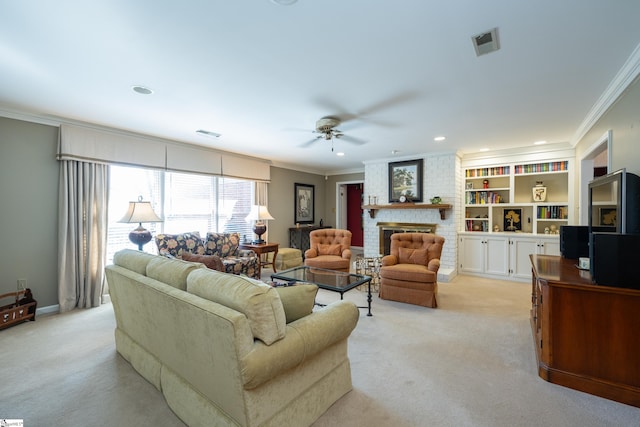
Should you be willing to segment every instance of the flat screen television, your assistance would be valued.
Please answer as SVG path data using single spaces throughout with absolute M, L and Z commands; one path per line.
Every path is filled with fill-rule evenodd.
M 623 169 L 597 178 L 589 182 L 589 212 L 588 219 L 589 233 L 598 232 L 640 234 L 640 177 Z

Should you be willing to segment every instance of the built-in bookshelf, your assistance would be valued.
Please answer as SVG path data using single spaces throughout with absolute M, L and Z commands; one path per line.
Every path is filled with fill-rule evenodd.
M 464 169 L 464 202 L 465 212 L 462 227 L 462 231 L 493 232 L 514 231 L 534 234 L 557 233 L 561 225 L 568 223 L 569 213 L 569 160 L 508 164 L 486 167 L 472 167 Z M 534 200 L 535 188 L 544 188 L 544 196 L 543 200 Z

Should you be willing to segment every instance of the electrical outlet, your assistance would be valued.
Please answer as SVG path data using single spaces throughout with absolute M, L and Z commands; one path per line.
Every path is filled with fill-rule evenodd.
M 25 290 L 27 286 L 27 279 L 18 279 L 17 281 L 17 285 L 18 291 L 23 290 Z

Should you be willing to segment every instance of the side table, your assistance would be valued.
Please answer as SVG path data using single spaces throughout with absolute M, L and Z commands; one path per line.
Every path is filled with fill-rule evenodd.
M 372 278 L 370 284 L 374 291 L 375 292 L 379 292 L 379 283 L 380 279 L 379 275 L 381 264 L 382 256 L 366 257 L 360 257 L 360 256 L 356 258 L 355 265 L 355 270 L 357 274 L 364 274 L 369 276 Z
M 261 275 L 261 270 L 263 266 L 267 266 L 271 265 L 274 273 L 277 273 L 275 264 L 277 253 L 278 253 L 279 243 L 272 243 L 268 242 L 261 244 L 245 243 L 241 243 L 239 246 L 240 249 L 248 249 L 254 251 L 258 255 L 259 261 L 259 275 Z M 273 252 L 273 257 L 270 263 L 266 254 Z M 265 256 L 264 259 L 262 255 L 265 255 Z

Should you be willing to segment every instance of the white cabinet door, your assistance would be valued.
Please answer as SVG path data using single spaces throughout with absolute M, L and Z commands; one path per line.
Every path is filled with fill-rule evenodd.
M 487 236 L 484 238 L 485 244 L 485 273 L 495 275 L 501 275 L 508 276 L 509 262 L 508 238 L 503 236 Z
M 560 256 L 560 248 L 559 237 L 554 239 L 547 239 L 541 240 L 538 249 L 538 254 L 551 255 Z
M 472 273 L 484 273 L 484 256 L 485 251 L 484 236 L 460 236 L 460 268 L 461 272 Z
M 539 253 L 540 243 L 538 239 L 532 238 L 522 238 L 518 237 L 510 240 L 510 259 L 511 263 L 510 268 L 510 273 L 513 277 L 526 279 L 531 278 L 531 263 L 529 255 Z

